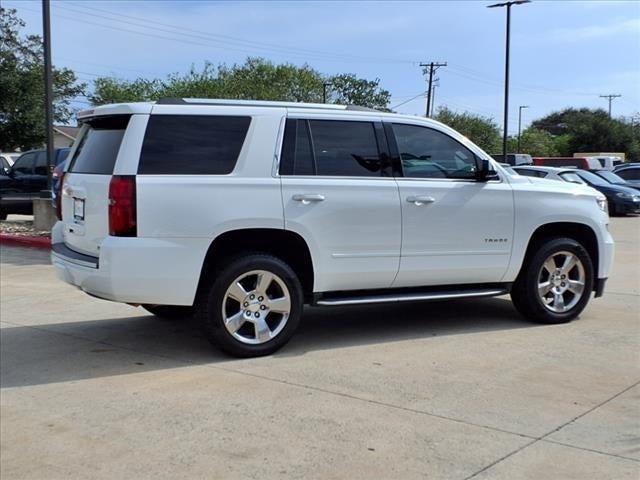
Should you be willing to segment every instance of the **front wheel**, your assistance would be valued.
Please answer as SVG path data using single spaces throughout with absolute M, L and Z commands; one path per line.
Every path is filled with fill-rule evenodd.
M 518 311 L 526 317 L 536 322 L 550 324 L 567 322 L 577 317 L 588 303 L 593 286 L 593 266 L 589 254 L 579 242 L 569 238 L 552 238 L 542 243 L 538 248 L 525 262 L 511 292 L 511 298 Z
M 272 354 L 283 346 L 293 335 L 300 321 L 303 308 L 303 297 L 300 283 L 294 271 L 284 262 L 278 258 L 265 254 L 252 254 L 233 259 L 212 275 L 212 280 L 204 281 L 198 295 L 196 314 L 208 339 L 215 345 L 229 354 L 240 357 L 252 357 Z

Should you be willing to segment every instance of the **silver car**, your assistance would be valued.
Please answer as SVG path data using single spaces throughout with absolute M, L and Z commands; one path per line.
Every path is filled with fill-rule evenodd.
M 539 166 L 533 166 L 517 166 L 513 168 L 519 175 L 533 177 L 569 182 L 571 183 L 586 184 L 586 182 L 576 173 L 576 169 L 568 168 L 549 167 Z

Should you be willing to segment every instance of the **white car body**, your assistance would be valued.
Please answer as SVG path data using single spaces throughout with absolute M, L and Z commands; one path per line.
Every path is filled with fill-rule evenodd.
M 62 218 L 52 230 L 52 261 L 59 278 L 97 297 L 134 304 L 193 305 L 206 257 L 213 241 L 230 232 L 249 230 L 294 232 L 305 241 L 313 264 L 312 294 L 441 285 L 487 285 L 512 283 L 521 269 L 532 235 L 543 226 L 577 224 L 592 231 L 597 249 L 595 266 L 599 280 L 608 278 L 613 259 L 614 243 L 607 229 L 609 218 L 597 203 L 599 194 L 588 187 L 509 175 L 481 149 L 451 128 L 430 119 L 387 113 L 346 109 L 342 106 L 242 101 L 199 101 L 175 104 L 134 103 L 102 106 L 79 114 L 80 121 L 117 114 L 132 115 L 115 159 L 114 175 L 135 176 L 137 203 L 137 235 L 130 237 L 109 236 L 108 193 L 111 176 L 66 172 L 62 194 Z M 372 122 L 424 126 L 447 135 L 490 163 L 497 173 L 497 179 L 486 181 L 392 177 L 284 176 L 278 175 L 285 120 L 293 118 Z M 252 119 L 233 171 L 225 175 L 148 175 L 138 173 L 139 160 L 149 118 L 158 115 L 244 115 Z M 78 139 L 68 157 L 74 159 Z M 77 138 L 81 139 L 88 127 L 83 126 Z M 82 204 L 82 216 L 73 210 Z

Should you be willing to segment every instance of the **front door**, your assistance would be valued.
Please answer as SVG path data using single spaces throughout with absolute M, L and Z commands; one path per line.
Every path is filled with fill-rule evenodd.
M 447 132 L 424 126 L 394 123 L 388 130 L 397 145 L 403 169 L 403 177 L 397 179 L 401 198 L 403 225 L 400 270 L 393 287 L 486 283 L 499 282 L 507 269 L 511 253 L 514 219 L 513 193 L 509 184 L 500 180 L 481 182 L 475 180 L 478 156 Z

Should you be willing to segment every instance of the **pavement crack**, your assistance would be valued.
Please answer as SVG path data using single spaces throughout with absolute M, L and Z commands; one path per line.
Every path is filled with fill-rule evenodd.
M 626 460 L 632 460 L 638 462 L 637 460 L 612 454 L 575 446 L 565 444 L 551 440 L 545 440 L 548 436 L 558 431 L 599 408 L 640 384 L 640 380 L 629 386 L 577 416 L 543 435 L 503 456 L 464 479 L 469 480 L 525 449 L 534 444 L 541 441 L 563 445 L 569 447 L 615 457 L 622 458 Z

